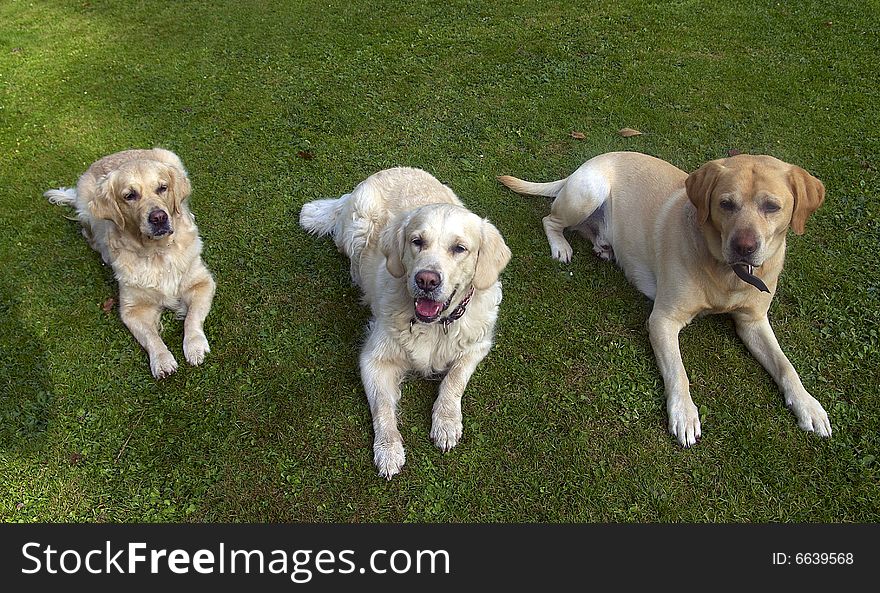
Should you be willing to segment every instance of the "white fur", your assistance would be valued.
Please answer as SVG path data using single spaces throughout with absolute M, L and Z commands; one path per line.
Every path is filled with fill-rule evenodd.
M 510 252 L 494 225 L 468 211 L 450 189 L 423 170 L 401 167 L 377 172 L 337 200 L 318 200 L 303 205 L 299 223 L 307 230 L 319 235 L 331 234 L 339 250 L 350 258 L 352 280 L 360 287 L 373 315 L 360 357 L 360 370 L 374 424 L 374 461 L 380 475 L 389 479 L 399 473 L 406 459 L 396 415 L 401 383 L 409 374 L 430 378 L 443 377 L 433 409 L 431 439 L 444 452 L 456 445 L 462 435 L 461 398 L 472 373 L 491 348 L 502 291 L 497 277 L 509 261 Z M 444 327 L 440 321 L 414 323 L 414 299 L 420 293 L 415 278 L 420 269 L 436 271 L 443 279 L 434 300 L 450 302 L 445 314 L 454 310 L 473 285 L 474 291 L 464 316 Z M 410 233 L 418 233 L 424 244 L 419 248 L 412 243 Z M 450 249 L 457 245 L 467 246 L 466 253 L 457 253 Z

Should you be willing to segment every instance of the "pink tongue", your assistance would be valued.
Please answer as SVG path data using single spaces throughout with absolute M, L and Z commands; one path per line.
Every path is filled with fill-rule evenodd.
M 430 318 L 437 316 L 441 311 L 443 304 L 442 302 L 430 300 L 431 299 L 422 298 L 416 300 L 415 307 L 416 312 L 423 317 Z

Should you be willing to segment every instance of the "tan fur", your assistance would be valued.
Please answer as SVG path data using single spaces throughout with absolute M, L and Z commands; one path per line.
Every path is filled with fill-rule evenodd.
M 554 258 L 567 263 L 573 251 L 562 233 L 566 229 L 576 229 L 592 240 L 597 255 L 615 260 L 633 284 L 655 302 L 648 322 L 652 345 L 665 383 L 670 432 L 686 447 L 695 444 L 701 435 L 699 413 L 689 394 L 689 383 L 679 351 L 678 334 L 683 327 L 698 315 L 709 313 L 732 313 L 739 336 L 780 387 L 801 428 L 829 437 L 832 429 L 825 410 L 804 388 L 797 374 L 779 346 L 766 316 L 783 267 L 788 226 L 801 235 L 807 218 L 823 203 L 825 189 L 821 182 L 802 169 L 768 156 L 742 155 L 708 162 L 690 175 L 659 159 L 631 151 L 602 154 L 588 161 L 566 179 L 544 184 L 528 182 L 507 176 L 499 177 L 499 181 L 518 192 L 557 197 L 543 223 Z M 771 291 L 766 294 L 735 276 L 731 264 L 748 262 Z
M 400 471 L 406 458 L 396 416 L 401 383 L 409 373 L 429 378 L 443 376 L 433 409 L 431 439 L 444 452 L 456 445 L 462 435 L 461 398 L 472 373 L 491 348 L 502 291 L 498 277 L 512 255 L 496 227 L 467 210 L 451 190 L 423 170 L 400 167 L 377 172 L 340 199 L 315 201 L 304 205 L 300 214 L 300 225 L 317 235 L 331 234 L 338 248 L 351 259 L 351 278 L 360 287 L 373 315 L 360 359 L 361 376 L 372 414 L 374 429 L 374 461 L 380 475 L 389 479 Z M 414 302 L 420 293 L 416 278 L 419 271 L 436 271 L 443 279 L 432 300 L 449 303 L 443 314 L 452 313 L 473 286 L 474 292 L 463 316 L 444 327 L 442 321 L 414 322 Z
M 148 351 L 152 375 L 159 380 L 176 371 L 178 364 L 158 333 L 161 313 L 164 308 L 172 309 L 185 318 L 183 348 L 186 360 L 193 365 L 201 364 L 210 348 L 203 330 L 204 320 L 209 311 L 215 290 L 215 282 L 201 259 L 202 243 L 187 203 L 191 190 L 190 180 L 179 157 L 171 151 L 157 148 L 148 150 L 128 150 L 106 156 L 92 164 L 79 179 L 75 190 L 66 189 L 52 190 L 45 193 L 52 203 L 74 206 L 88 243 L 113 269 L 119 285 L 119 308 L 121 318 L 137 340 Z M 166 214 L 167 222 L 156 226 L 149 218 L 159 212 Z

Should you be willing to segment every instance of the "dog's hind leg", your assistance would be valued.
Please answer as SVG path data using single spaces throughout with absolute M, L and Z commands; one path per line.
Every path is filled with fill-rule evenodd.
M 593 244 L 593 251 L 602 261 L 614 262 L 614 252 L 610 240 L 607 224 L 606 211 L 608 202 L 606 201 L 584 221 L 575 227 L 576 230 Z
M 543 224 L 546 236 L 548 240 L 553 258 L 563 263 L 569 263 L 572 257 L 573 249 L 563 234 L 564 229 L 571 225 L 566 224 L 566 221 L 552 215 L 549 215 L 543 218 Z
M 586 223 L 595 237 L 599 238 L 610 247 L 611 243 L 607 230 L 605 211 L 597 217 L 593 217 L 595 212 L 607 204 L 610 196 L 610 184 L 602 170 L 588 163 L 570 176 L 552 204 L 550 214 L 543 219 L 544 228 L 554 258 L 565 263 L 571 260 L 572 248 L 563 235 L 563 230 Z

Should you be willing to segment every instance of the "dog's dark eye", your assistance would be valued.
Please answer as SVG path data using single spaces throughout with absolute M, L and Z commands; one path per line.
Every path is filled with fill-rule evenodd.
M 721 209 L 730 212 L 734 212 L 737 208 L 736 204 L 731 200 L 726 199 L 721 201 L 719 205 L 720 205 Z
M 160 184 L 156 191 L 157 194 L 162 194 L 166 192 L 168 188 L 167 184 L 163 183 L 161 184 Z
M 412 245 L 416 246 L 416 247 L 420 248 L 424 245 L 424 241 L 419 237 L 413 237 L 411 241 Z
M 459 244 L 455 244 L 451 249 L 451 251 L 455 254 L 459 254 L 463 253 L 467 251 L 467 248 L 463 245 Z
M 773 213 L 777 212 L 781 209 L 780 205 L 773 202 L 767 202 L 763 204 L 762 209 L 767 213 Z
M 136 191 L 132 190 L 123 194 L 123 198 L 127 201 L 135 201 L 139 199 L 140 197 L 139 193 Z

